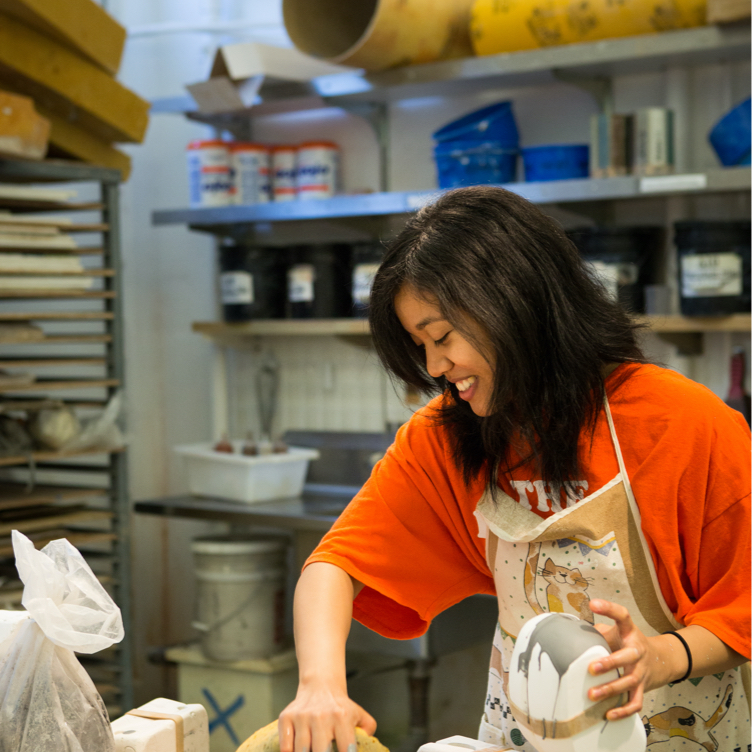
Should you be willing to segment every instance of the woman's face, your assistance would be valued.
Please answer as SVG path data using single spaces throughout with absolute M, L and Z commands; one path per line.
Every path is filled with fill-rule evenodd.
M 429 299 L 419 296 L 411 287 L 403 287 L 395 298 L 395 308 L 398 318 L 417 346 L 422 347 L 425 352 L 427 372 L 434 378 L 444 377 L 455 385 L 461 399 L 467 401 L 475 414 L 482 417 L 489 414 L 489 407 L 493 386 L 493 368 L 485 358 L 444 318 L 437 305 Z M 480 340 L 484 340 L 484 334 L 479 325 L 472 321 L 467 325 Z

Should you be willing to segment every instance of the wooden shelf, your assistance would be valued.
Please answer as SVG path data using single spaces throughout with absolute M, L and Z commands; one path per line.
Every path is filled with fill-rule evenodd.
M 192 330 L 216 341 L 227 342 L 253 336 L 298 336 L 353 335 L 358 336 L 369 335 L 370 329 L 366 318 L 341 319 L 261 320 L 235 323 L 213 322 L 195 322 L 192 326 Z M 639 322 L 648 324 L 652 331 L 659 333 L 748 332 L 752 331 L 752 317 L 748 314 L 737 314 L 732 316 L 712 317 L 685 317 L 678 315 L 652 316 L 641 316 L 636 318 Z
M 735 314 L 726 316 L 712 317 L 686 317 L 678 315 L 647 316 L 637 317 L 639 321 L 647 323 L 655 333 L 698 333 L 721 332 L 752 332 L 752 316 L 748 314 Z
M 365 335 L 370 333 L 367 319 L 350 318 L 344 319 L 296 319 L 262 320 L 235 323 L 213 322 L 197 322 L 192 325 L 192 330 L 213 339 L 224 338 L 238 338 L 263 335 L 278 336 L 352 335 Z
M 53 507 L 44 507 L 41 511 L 44 516 L 37 516 L 24 518 L 17 515 L 12 515 L 17 518 L 5 522 L 0 513 L 0 536 L 9 536 L 14 528 L 27 535 L 31 533 L 46 531 L 84 523 L 107 521 L 113 519 L 113 512 L 109 510 L 101 510 L 77 508 L 73 510 L 67 510 L 63 507 Z
M 53 277 L 110 277 L 114 276 L 114 270 L 106 268 L 93 268 L 80 271 L 51 271 L 45 270 L 23 271 L 6 271 L 0 270 L 0 278 L 5 277 L 31 277 L 36 276 Z M 6 249 L 0 249 L 1 252 Z
M 100 388 L 105 387 L 116 387 L 120 385 L 119 379 L 108 379 L 86 380 L 77 379 L 63 380 L 48 380 L 40 379 L 28 384 L 17 386 L 11 386 L 5 387 L 0 384 L 0 394 L 65 390 L 72 389 Z
M 81 320 L 114 320 L 114 314 L 109 311 L 59 311 L 37 312 L 23 312 L 14 311 L 10 312 L 0 312 L 0 322 L 6 321 L 11 322 L 68 320 L 74 321 Z
M 113 451 L 93 450 L 86 450 L 88 451 L 76 452 L 37 451 L 31 452 L 31 457 L 35 463 L 52 462 L 83 457 L 91 457 L 106 454 L 115 454 L 122 450 Z M 29 464 L 29 455 L 17 456 L 0 457 L 0 467 L 20 466 Z
M 112 299 L 116 297 L 116 292 L 108 290 L 98 290 L 94 291 L 90 290 L 72 289 L 28 289 L 20 290 L 0 290 L 0 299 Z
M 100 489 L 53 486 L 36 486 L 30 491 L 26 491 L 26 486 L 18 484 L 1 484 L 0 489 L 0 511 L 47 505 L 63 502 L 75 502 L 86 499 L 107 497 L 108 489 Z
M 63 357 L 57 358 L 39 357 L 17 358 L 6 358 L 0 357 L 0 368 L 18 368 L 41 367 L 95 366 L 107 366 L 107 359 L 103 357 Z
M 62 344 L 106 344 L 112 342 L 112 336 L 108 334 L 96 334 L 94 335 L 49 335 L 40 340 L 36 340 L 25 342 L 16 342 L 0 343 L 0 347 L 4 344 L 15 347 L 23 345 L 30 345 L 51 344 L 55 345 Z

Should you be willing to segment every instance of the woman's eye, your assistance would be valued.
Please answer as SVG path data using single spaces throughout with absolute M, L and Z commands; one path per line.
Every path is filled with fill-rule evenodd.
M 434 341 L 435 346 L 440 346 L 444 344 L 446 344 L 445 343 L 450 332 L 447 332 L 444 336 L 439 339 Z

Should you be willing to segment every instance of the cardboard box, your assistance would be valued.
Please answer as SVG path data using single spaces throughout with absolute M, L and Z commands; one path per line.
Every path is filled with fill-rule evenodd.
M 353 69 L 324 62 L 300 52 L 293 48 L 283 48 L 257 43 L 238 43 L 220 47 L 215 56 L 208 81 L 191 84 L 186 87 L 195 100 L 201 112 L 209 113 L 228 112 L 250 107 L 258 101 L 259 95 L 263 95 L 262 87 L 265 83 L 294 82 L 306 82 L 320 76 L 349 72 Z
M 284 708 L 295 698 L 298 682 L 297 662 L 293 650 L 278 654 L 267 659 L 248 660 L 224 663 L 213 662 L 205 658 L 197 646 L 167 649 L 166 658 L 178 665 L 178 699 L 184 703 L 201 703 L 206 707 L 209 717 L 210 741 L 211 752 L 234 752 L 242 742 L 259 729 L 276 719 Z
M 40 108 L 58 115 L 95 134 L 105 142 L 139 142 L 143 140 L 148 122 L 149 103 L 120 84 L 94 64 L 79 56 L 58 42 L 25 25 L 12 17 L 0 14 L 0 87 L 32 97 Z
M 0 13 L 13 17 L 81 55 L 113 75 L 118 72 L 126 37 L 126 30 L 93 0 L 0 0 Z
M 50 122 L 35 111 L 34 104 L 30 98 L 0 91 L 0 155 L 8 157 L 18 157 L 30 159 L 43 159 L 47 151 L 50 128 Z

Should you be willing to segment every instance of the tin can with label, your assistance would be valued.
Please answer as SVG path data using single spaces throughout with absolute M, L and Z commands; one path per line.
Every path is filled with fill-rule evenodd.
M 277 146 L 272 149 L 271 154 L 272 186 L 273 201 L 287 201 L 296 200 L 297 196 L 296 182 L 297 178 L 297 146 Z
M 339 149 L 337 145 L 331 142 L 323 141 L 319 142 L 308 142 L 301 144 L 298 151 L 297 190 L 299 200 L 324 199 L 331 198 L 336 194 L 338 187 L 339 161 Z
M 233 203 L 243 205 L 269 202 L 271 198 L 270 155 L 268 147 L 261 144 L 245 142 L 236 142 L 231 145 L 231 162 Z
M 231 179 L 230 152 L 228 143 L 221 140 L 197 140 L 189 143 L 187 150 L 187 158 L 189 189 L 189 203 L 191 208 L 198 208 L 228 205 L 231 201 Z
M 290 255 L 290 264 L 287 275 L 288 286 L 287 305 L 287 315 L 291 318 L 336 318 L 348 315 L 351 301 L 349 285 L 350 278 L 349 248 L 344 245 L 329 245 L 305 246 L 293 248 Z
M 228 322 L 258 319 L 283 318 L 285 310 L 285 287 L 286 255 L 278 249 L 270 248 L 261 248 L 239 244 L 239 245 L 222 245 L 219 250 L 220 272 L 220 297 L 223 308 L 223 319 Z

